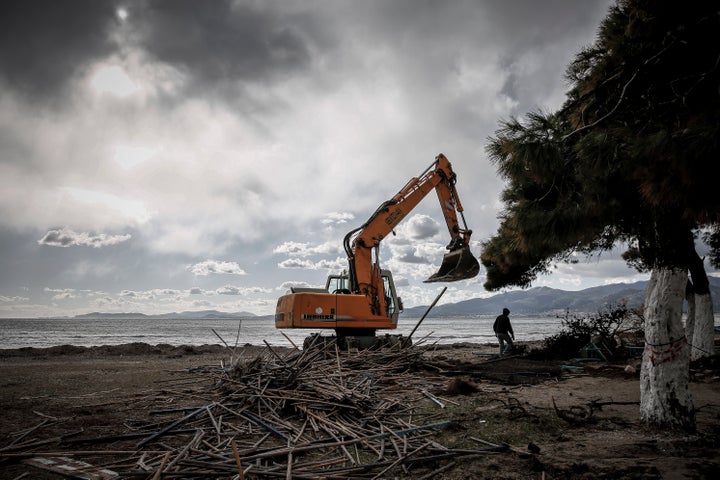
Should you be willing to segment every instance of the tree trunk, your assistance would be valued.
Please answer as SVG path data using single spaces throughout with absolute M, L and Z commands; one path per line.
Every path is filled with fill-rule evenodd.
M 689 268 L 693 286 L 695 310 L 694 311 L 694 322 L 692 331 L 686 328 L 687 338 L 691 345 L 690 356 L 690 360 L 693 361 L 706 357 L 714 356 L 714 315 L 708 277 L 704 267 L 703 260 L 697 253 L 693 246 L 690 256 Z
M 711 295 L 709 292 L 705 294 L 695 294 L 695 321 L 691 343 L 690 361 L 694 361 L 706 357 L 714 356 L 714 315 Z
M 687 315 L 685 325 L 685 330 L 686 338 L 691 340 L 694 334 L 695 316 L 695 292 L 694 287 L 689 280 L 687 283 L 685 294 L 685 299 L 687 303 Z
M 654 268 L 647 288 L 644 314 L 645 318 L 645 337 L 646 345 L 643 356 L 640 378 L 640 415 L 642 420 L 652 425 L 690 430 L 694 430 L 695 426 L 694 410 L 690 393 L 688 389 L 689 377 L 689 349 L 682 322 L 682 308 L 688 272 L 684 269 Z

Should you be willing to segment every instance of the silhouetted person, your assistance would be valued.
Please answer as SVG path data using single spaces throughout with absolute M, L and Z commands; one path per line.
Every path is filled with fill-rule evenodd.
M 509 317 L 510 310 L 504 307 L 502 314 L 497 317 L 493 325 L 493 329 L 499 341 L 499 353 L 502 355 L 511 351 L 513 347 L 514 334 Z

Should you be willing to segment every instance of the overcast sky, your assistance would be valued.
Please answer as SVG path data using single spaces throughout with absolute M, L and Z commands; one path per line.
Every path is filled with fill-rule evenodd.
M 502 182 L 484 150 L 500 121 L 532 111 L 558 109 L 567 90 L 564 69 L 581 47 L 590 44 L 611 2 L 566 0 L 446 1 L 389 0 L 245 1 L 21 1 L 3 1 L 0 23 L 0 317 L 72 315 L 97 311 L 160 313 L 202 309 L 269 314 L 290 285 L 323 286 L 328 272 L 338 272 L 347 266 L 341 240 L 348 231 L 362 224 L 378 205 L 427 168 L 441 151 L 449 158 L 458 177 L 457 186 L 478 257 L 481 243 L 497 230 Z M 443 285 L 421 283 L 437 269 L 449 238 L 435 195 L 428 196 L 380 248 L 383 265 L 393 270 L 406 306 L 429 304 Z M 532 285 L 574 290 L 605 283 L 643 279 L 614 256 L 559 267 Z M 473 280 L 449 284 L 443 303 L 484 296 L 484 270 Z

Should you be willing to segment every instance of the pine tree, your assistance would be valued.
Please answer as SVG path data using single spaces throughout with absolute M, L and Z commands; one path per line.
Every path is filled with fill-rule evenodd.
M 641 417 L 649 423 L 693 429 L 694 421 L 692 402 L 687 388 L 690 344 L 693 348 L 693 358 L 712 352 L 713 316 L 708 279 L 694 243 L 701 234 L 713 250 L 710 260 L 716 263 L 720 255 L 720 198 L 713 190 L 714 178 L 710 173 L 720 150 L 720 13 L 706 2 L 656 2 L 649 0 L 623 0 L 612 7 L 600 27 L 595 43 L 579 52 L 566 71 L 570 86 L 565 104 L 557 113 L 529 113 L 523 123 L 515 119 L 504 122 L 488 144 L 488 153 L 507 182 L 502 198 L 505 206 L 498 232 L 483 245 L 482 261 L 487 270 L 486 289 L 495 290 L 509 285 L 526 286 L 558 261 L 573 261 L 575 254 L 607 250 L 620 243 L 630 245 L 624 257 L 629 264 L 652 273 L 645 304 L 646 349 L 641 376 Z M 694 330 L 687 339 L 682 322 L 682 303 L 688 290 L 693 294 Z

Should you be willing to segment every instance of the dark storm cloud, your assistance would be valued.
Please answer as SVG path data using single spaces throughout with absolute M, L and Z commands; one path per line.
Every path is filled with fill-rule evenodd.
M 0 76 L 7 87 L 23 93 L 27 98 L 49 100 L 66 91 L 69 81 L 89 63 L 105 56 L 117 47 L 109 36 L 112 25 L 117 21 L 113 4 L 109 2 L 93 0 L 74 0 L 66 1 L 44 0 L 11 0 L 0 3 Z
M 139 45 L 150 57 L 173 66 L 188 76 L 194 86 L 209 86 L 219 87 L 236 82 L 258 82 L 278 77 L 285 73 L 303 68 L 311 62 L 311 56 L 306 32 L 313 30 L 305 25 L 311 19 L 298 14 L 284 14 L 268 10 L 268 5 L 262 2 L 250 6 L 225 0 L 200 3 L 192 0 L 140 2 L 129 8 L 129 22 L 135 28 Z
M 371 26 L 375 43 L 394 45 L 407 52 L 405 67 L 410 76 L 436 85 L 442 85 L 442 78 L 456 73 L 463 63 L 480 68 L 484 62 L 498 62 L 507 78 L 498 92 L 517 102 L 513 113 L 535 109 L 538 102 L 555 89 L 563 80 L 565 68 L 571 58 L 556 54 L 566 51 L 569 42 L 576 53 L 585 45 L 574 43 L 578 37 L 588 37 L 587 33 L 597 28 L 597 19 L 608 11 L 611 0 L 585 1 L 580 9 L 576 0 L 524 0 L 479 2 L 474 0 L 445 1 L 440 7 L 436 1 L 405 0 L 385 2 L 379 0 L 352 4 L 352 9 L 363 9 L 364 21 Z M 471 98 L 459 97 L 456 102 L 450 103 L 448 118 L 469 135 L 490 127 L 472 108 L 478 104 Z M 476 52 L 491 52 L 498 57 L 475 57 Z M 530 83 L 525 76 L 529 74 L 534 76 Z M 448 97 L 457 92 L 444 92 Z M 435 67 L 431 71 L 426 67 L 431 64 Z M 528 73 L 528 63 L 534 64 Z
M 475 0 L 464 0 L 445 2 L 441 6 L 434 0 L 408 0 L 390 1 L 377 0 L 368 2 L 355 2 L 350 4 L 353 11 L 364 8 L 369 17 L 373 19 L 373 29 L 398 39 L 405 38 L 409 35 L 419 35 L 419 39 L 461 39 L 467 43 L 483 38 L 488 42 L 502 43 L 516 50 L 523 50 L 550 39 L 563 37 L 570 31 L 581 31 L 596 27 L 598 12 L 604 13 L 609 9 L 610 0 L 585 1 L 582 9 L 577 7 L 577 0 L 523 0 L 479 2 Z M 493 33 L 485 36 L 480 28 L 471 34 L 473 24 Z M 483 47 L 482 43 L 472 46 Z
M 11 88 L 42 99 L 67 92 L 67 83 L 92 62 L 135 49 L 150 61 L 170 65 L 182 73 L 187 81 L 181 95 L 229 98 L 245 96 L 248 84 L 281 81 L 312 70 L 316 57 L 329 61 L 319 82 L 346 81 L 345 68 L 363 68 L 356 47 L 364 51 L 388 48 L 404 53 L 406 75 L 433 84 L 432 78 L 440 79 L 456 67 L 457 54 L 494 44 L 501 45 L 508 65 L 517 55 L 567 35 L 568 31 L 588 28 L 599 9 L 606 10 L 607 1 L 589 2 L 585 9 L 571 8 L 575 0 L 551 0 L 543 2 L 541 9 L 535 1 L 492 2 L 456 1 L 445 3 L 441 8 L 433 1 L 299 2 L 266 1 L 262 2 L 171 0 L 132 0 L 122 1 L 74 0 L 67 1 L 37 0 L 22 1 L 12 0 L 0 6 L 0 76 Z M 129 13 L 125 22 L 117 15 L 118 7 Z M 509 82 L 505 91 L 514 95 L 516 87 Z M 341 76 L 331 81 L 334 72 Z M 517 30 L 518 22 L 526 27 Z
M 67 93 L 70 82 L 90 64 L 116 53 L 125 54 L 128 48 L 137 49 L 151 61 L 157 61 L 171 66 L 182 72 L 194 92 L 233 94 L 247 82 L 264 82 L 307 67 L 311 62 L 309 41 L 316 30 L 313 24 L 318 18 L 293 12 L 274 11 L 271 3 L 245 4 L 224 0 L 201 2 L 190 0 L 131 1 L 121 2 L 90 0 L 55 1 L 51 0 L 11 1 L 2 3 L 0 18 L 0 77 L 5 85 L 31 99 L 60 101 Z M 125 23 L 118 15 L 118 8 L 123 8 L 129 14 Z

